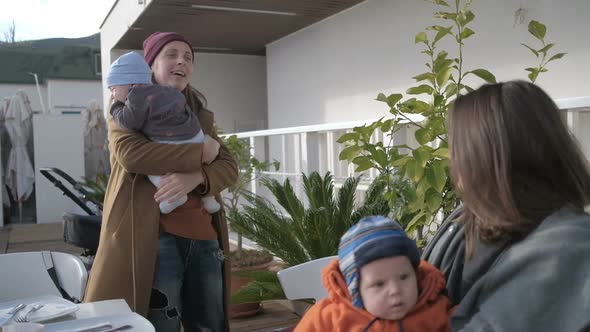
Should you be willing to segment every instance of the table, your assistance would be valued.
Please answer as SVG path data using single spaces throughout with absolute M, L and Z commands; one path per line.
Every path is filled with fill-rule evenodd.
M 111 323 L 115 327 L 128 324 L 134 326 L 129 331 L 155 332 L 153 325 L 143 317 L 135 313 L 133 313 L 125 301 L 121 299 L 110 300 L 78 304 L 78 309 L 76 312 L 44 322 L 46 332 L 69 331 L 92 326 L 107 322 Z M 64 301 L 63 299 L 54 295 L 46 295 L 42 296 L 34 297 L 2 303 L 2 307 L 10 307 L 16 304 L 21 303 L 29 304 L 37 302 Z

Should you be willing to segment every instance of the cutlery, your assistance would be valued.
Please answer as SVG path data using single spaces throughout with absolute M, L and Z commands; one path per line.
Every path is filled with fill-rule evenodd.
M 44 304 L 35 304 L 26 314 L 19 316 L 18 316 L 13 320 L 20 323 L 28 322 L 30 318 L 31 314 L 32 314 L 40 309 L 44 307 Z
M 105 331 L 103 332 L 114 332 L 125 331 L 130 329 L 134 326 L 130 325 L 125 325 Z
M 21 310 L 26 307 L 26 304 L 19 304 L 14 307 L 8 312 L 0 315 L 0 326 L 1 326 L 11 319 Z
M 113 326 L 111 323 L 107 322 L 108 323 L 103 323 L 96 325 L 79 329 L 77 329 L 71 332 L 105 332 L 108 330 L 113 328 Z

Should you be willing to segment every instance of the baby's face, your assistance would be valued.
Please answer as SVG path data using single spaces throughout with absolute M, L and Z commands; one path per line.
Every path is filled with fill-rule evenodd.
M 131 85 L 120 85 L 118 86 L 112 86 L 109 88 L 114 99 L 124 103 L 126 101 Z
M 413 307 L 417 301 L 418 295 L 417 279 L 415 271 L 409 260 L 406 256 L 395 256 L 376 260 L 363 266 L 360 270 L 360 294 L 366 310 L 373 315 L 380 318 L 390 320 L 398 320 L 404 317 Z

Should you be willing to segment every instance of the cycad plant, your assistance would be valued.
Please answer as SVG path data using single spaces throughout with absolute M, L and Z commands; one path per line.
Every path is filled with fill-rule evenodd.
M 252 195 L 246 197 L 249 205 L 243 207 L 243 211 L 233 211 L 231 218 L 233 228 L 291 266 L 326 256 L 336 255 L 340 238 L 346 230 L 364 216 L 389 214 L 390 209 L 383 195 L 386 183 L 377 179 L 370 186 L 361 205 L 356 207 L 356 191 L 361 178 L 355 177 L 348 178 L 336 194 L 333 177 L 329 172 L 323 177 L 316 171 L 307 176 L 303 173 L 303 187 L 307 200 L 307 204 L 298 198 L 289 180 L 282 183 L 274 179 L 266 179 L 261 182 L 273 195 L 282 210 L 263 197 Z

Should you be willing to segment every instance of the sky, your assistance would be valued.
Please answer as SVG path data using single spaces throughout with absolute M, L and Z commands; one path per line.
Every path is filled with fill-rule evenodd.
M 3 0 L 0 9 L 0 40 L 5 40 L 5 32 L 8 32 L 14 19 L 16 41 L 31 40 L 60 37 L 73 38 L 88 36 L 98 32 L 103 21 L 113 4 L 116 0 Z

